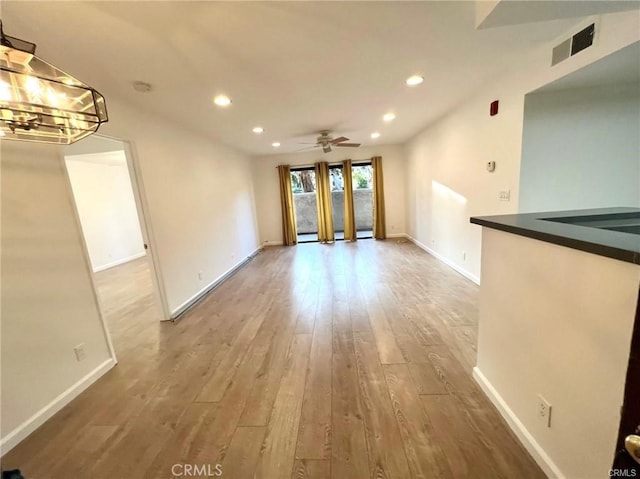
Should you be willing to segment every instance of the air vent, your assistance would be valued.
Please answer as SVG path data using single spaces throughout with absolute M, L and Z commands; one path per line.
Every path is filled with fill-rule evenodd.
M 595 33 L 595 24 L 592 24 L 587 27 L 553 48 L 551 65 L 553 66 L 587 48 L 592 46 Z
M 571 53 L 572 56 L 581 51 L 589 47 L 593 44 L 594 35 L 595 31 L 595 24 L 591 24 L 591 25 L 581 31 L 573 36 L 572 40 Z

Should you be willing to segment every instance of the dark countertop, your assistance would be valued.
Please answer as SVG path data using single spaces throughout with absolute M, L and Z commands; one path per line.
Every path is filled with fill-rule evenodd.
M 470 219 L 471 223 L 547 242 L 630 263 L 640 264 L 640 235 L 575 224 L 570 224 L 576 220 L 582 223 L 593 221 L 594 226 L 601 223 L 600 219 L 608 220 L 607 216 L 599 218 L 587 218 L 594 215 L 615 215 L 615 217 L 635 217 L 640 213 L 640 209 L 636 208 L 621 207 L 596 209 L 532 213 L 476 217 Z

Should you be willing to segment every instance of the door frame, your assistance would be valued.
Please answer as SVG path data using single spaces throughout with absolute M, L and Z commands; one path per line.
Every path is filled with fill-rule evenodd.
M 101 134 L 94 134 L 98 137 L 121 143 L 124 151 L 141 232 L 142 238 L 146 248 L 146 257 L 150 270 L 156 302 L 160 305 L 162 316 L 161 321 L 170 321 L 171 317 L 168 305 L 162 272 L 157 251 L 156 244 L 143 182 L 142 175 L 134 142 L 124 139 Z M 67 181 L 67 192 L 72 203 L 77 226 L 80 234 L 86 266 L 90 275 L 94 297 L 97 305 L 111 352 L 115 360 L 115 352 L 106 323 L 101 311 L 97 293 L 95 274 L 92 268 L 87 246 L 73 193 L 71 182 L 65 159 L 66 155 L 61 150 L 61 162 Z
M 150 216 L 148 203 L 141 172 L 140 163 L 135 149 L 135 145 L 132 141 L 119 139 L 100 135 L 105 138 L 118 140 L 122 142 L 125 148 L 125 153 L 140 225 L 144 243 L 147 247 L 146 250 L 150 269 L 154 286 L 154 292 L 162 310 L 162 321 L 168 321 L 172 320 L 166 293 L 164 280 L 157 251 L 155 238 L 151 221 Z
M 623 403 L 621 410 L 617 441 L 612 468 L 613 471 L 626 471 L 631 474 L 623 477 L 636 477 L 640 469 L 640 464 L 636 463 L 625 450 L 625 439 L 627 435 L 639 433 L 640 425 L 640 287 L 639 289 L 636 306 L 634 323 L 631 341 L 630 354 L 627 368 Z

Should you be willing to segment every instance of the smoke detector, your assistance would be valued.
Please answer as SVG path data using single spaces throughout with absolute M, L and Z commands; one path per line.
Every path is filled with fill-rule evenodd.
M 134 81 L 132 85 L 135 91 L 143 93 L 147 93 L 152 91 L 152 86 L 150 83 L 142 81 Z

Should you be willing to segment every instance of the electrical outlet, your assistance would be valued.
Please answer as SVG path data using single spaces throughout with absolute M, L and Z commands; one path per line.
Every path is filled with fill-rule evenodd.
M 462 253 L 462 257 L 463 261 L 466 261 L 466 253 L 464 250 Z
M 74 347 L 74 352 L 76 356 L 76 358 L 78 362 L 82 361 L 86 358 L 86 354 L 85 347 L 84 343 L 82 343 Z
M 503 190 L 499 192 L 499 200 L 502 201 L 510 201 L 510 190 Z
M 550 403 L 544 398 L 540 394 L 537 397 L 538 402 L 537 407 L 537 415 L 540 421 L 543 422 L 549 429 L 551 426 L 551 417 L 552 407 Z
M 198 273 L 198 279 L 201 280 L 203 279 L 203 273 L 204 272 L 200 271 Z

